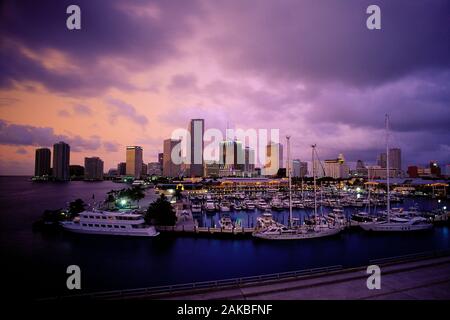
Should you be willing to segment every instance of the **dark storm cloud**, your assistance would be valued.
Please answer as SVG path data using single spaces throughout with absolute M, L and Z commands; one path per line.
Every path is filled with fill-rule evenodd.
M 262 0 L 256 6 L 254 1 L 221 1 L 220 11 L 216 6 L 211 6 L 212 15 L 226 26 L 217 36 L 211 38 L 211 42 L 217 49 L 218 57 L 230 66 L 241 71 L 245 70 L 260 75 L 265 75 L 275 81 L 281 78 L 300 80 L 319 81 L 327 80 L 347 83 L 356 86 L 376 85 L 423 69 L 448 68 L 450 64 L 450 25 L 449 21 L 450 3 L 446 0 L 437 0 L 427 1 L 415 0 L 375 1 L 381 8 L 382 29 L 373 31 L 366 29 L 366 8 L 375 2 L 370 0 L 348 0 L 344 1 L 326 0 L 284 0 L 280 1 Z
M 363 127 L 370 129 L 384 128 L 384 114 L 388 113 L 391 117 L 392 131 L 409 132 L 419 132 L 424 131 L 436 133 L 449 133 L 450 113 L 450 72 L 444 72 L 431 75 L 426 75 L 406 77 L 401 80 L 372 89 L 364 90 L 339 86 L 329 86 L 310 101 L 315 105 L 305 116 L 307 120 L 316 123 L 341 123 L 349 125 L 354 128 Z
M 28 125 L 24 125 L 12 124 L 0 119 L 0 144 L 4 145 L 23 146 L 52 146 L 55 142 L 64 141 L 68 143 L 73 151 L 96 150 L 103 146 L 107 149 L 112 149 L 118 145 L 114 142 L 108 141 L 104 141 L 98 136 L 93 135 L 86 139 L 77 135 L 72 136 L 66 135 L 59 135 L 55 134 L 53 128 L 45 127 L 36 127 Z
M 142 1 L 99 0 L 95 1 L 80 0 L 75 3 L 81 7 L 82 30 L 70 31 L 66 28 L 66 8 L 74 1 L 54 0 L 52 1 L 6 1 L 1 5 L 0 22 L 0 36 L 3 43 L 6 39 L 14 44 L 1 47 L 1 67 L 0 86 L 4 87 L 13 85 L 15 81 L 31 80 L 41 82 L 49 89 L 65 93 L 74 92 L 86 94 L 94 94 L 111 86 L 132 89 L 123 78 L 114 74 L 108 67 L 100 66 L 104 59 L 120 59 L 121 65 L 131 70 L 139 70 L 143 65 L 152 66 L 176 55 L 178 51 L 175 45 L 177 39 L 188 35 L 191 30 L 188 20 L 193 15 L 200 15 L 199 7 L 196 1 L 190 1 L 188 6 L 184 2 L 168 0 L 148 2 Z M 44 55 L 47 49 L 57 49 L 69 57 L 79 69 L 74 70 L 50 70 L 20 52 L 20 46 L 25 46 L 37 54 Z

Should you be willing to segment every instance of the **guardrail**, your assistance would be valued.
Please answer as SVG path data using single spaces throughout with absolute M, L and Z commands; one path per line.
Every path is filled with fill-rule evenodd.
M 197 282 L 171 285 L 142 288 L 89 293 L 76 295 L 71 295 L 48 298 L 44 300 L 87 299 L 115 299 L 137 297 L 158 294 L 169 294 L 188 290 L 203 289 L 214 289 L 233 286 L 237 286 L 268 281 L 296 278 L 304 276 L 341 270 L 343 266 L 339 265 L 325 267 L 308 269 L 278 273 L 244 277 L 218 280 L 212 281 Z
M 435 258 L 439 257 L 448 256 L 450 255 L 450 250 L 446 249 L 448 250 L 439 250 L 410 254 L 385 258 L 375 259 L 369 260 L 370 265 L 371 264 L 382 264 L 398 262 L 407 261 L 426 258 Z

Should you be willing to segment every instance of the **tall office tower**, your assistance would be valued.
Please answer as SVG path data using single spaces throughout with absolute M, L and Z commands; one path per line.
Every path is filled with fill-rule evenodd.
M 255 154 L 255 150 L 254 150 L 249 147 L 245 147 L 244 152 L 244 158 L 245 156 L 244 163 L 244 175 L 247 176 L 251 177 L 252 176 L 255 174 L 255 165 L 256 159 Z
M 147 176 L 148 172 L 148 168 L 147 164 L 143 163 L 142 162 L 141 173 L 141 177 L 146 176 Z
M 126 174 L 126 163 L 124 162 L 120 162 L 117 166 L 118 175 L 123 176 L 127 175 Z
M 204 148 L 204 119 L 191 119 L 189 125 L 188 130 L 190 134 L 190 148 L 188 151 L 188 159 L 190 163 L 190 175 L 193 177 L 199 177 L 203 176 L 204 170 L 203 168 L 204 164 L 203 154 Z
M 385 152 L 381 153 L 380 153 L 377 160 L 377 165 L 381 167 L 382 168 L 386 168 L 387 159 L 386 154 Z
M 98 157 L 85 157 L 84 164 L 85 169 L 84 170 L 84 179 L 92 181 L 97 180 L 103 180 L 103 178 L 104 162 Z
M 177 139 L 164 139 L 163 156 L 163 176 L 170 177 L 176 177 L 180 174 L 181 166 L 181 140 Z M 172 151 L 174 154 L 178 159 L 172 159 Z
M 142 170 L 143 156 L 143 151 L 142 147 L 138 146 L 127 146 L 126 149 L 126 175 L 134 177 L 136 179 L 140 179 Z
M 308 172 L 308 163 L 306 162 L 300 162 L 300 177 L 304 177 L 307 176 Z
M 300 177 L 301 161 L 298 159 L 293 159 L 292 162 L 292 177 Z
M 35 154 L 35 176 L 48 176 L 50 173 L 51 153 L 50 149 L 46 148 L 37 148 Z
M 337 159 L 327 160 L 324 161 L 325 176 L 331 177 L 337 179 L 348 178 L 349 172 L 349 168 L 345 163 L 344 157 L 340 153 Z
M 225 175 L 235 175 L 238 170 L 241 174 L 244 170 L 245 166 L 245 155 L 243 147 L 242 142 L 237 140 L 225 140 L 219 142 L 219 163 L 221 168 L 221 172 Z
M 266 158 L 263 173 L 263 175 L 270 176 L 275 175 L 277 174 L 279 169 L 283 167 L 283 144 L 279 143 L 270 142 L 266 147 Z
M 60 141 L 60 142 L 53 144 L 53 169 L 52 174 L 55 180 L 62 181 L 68 181 L 70 178 L 69 164 L 70 162 L 70 146 L 64 142 Z
M 390 168 L 395 169 L 400 173 L 402 169 L 401 156 L 401 149 L 399 148 L 391 148 L 393 149 L 389 149 L 389 162 Z

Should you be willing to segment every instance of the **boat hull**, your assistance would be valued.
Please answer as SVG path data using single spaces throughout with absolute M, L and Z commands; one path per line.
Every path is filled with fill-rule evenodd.
M 290 233 L 270 234 L 266 234 L 263 232 L 257 232 L 253 234 L 253 236 L 260 239 L 269 240 L 297 240 L 308 239 L 319 238 L 328 236 L 332 236 L 337 234 L 343 229 L 337 228 L 331 228 L 326 230 L 322 230 L 318 232 L 296 233 Z
M 79 226 L 75 224 L 62 224 L 63 229 L 70 232 L 84 234 L 106 235 L 119 236 L 147 237 L 154 237 L 160 234 L 153 226 L 146 228 L 142 228 L 141 230 L 137 229 L 131 229 L 134 231 L 127 230 L 125 229 L 121 230 L 119 229 L 115 230 L 107 229 L 99 227 L 99 228 L 94 227 L 90 228 L 84 228 Z
M 403 225 L 388 223 L 384 224 L 370 223 L 363 223 L 359 225 L 362 229 L 366 231 L 385 232 L 407 232 L 427 230 L 431 229 L 433 227 L 431 224 L 415 225 Z

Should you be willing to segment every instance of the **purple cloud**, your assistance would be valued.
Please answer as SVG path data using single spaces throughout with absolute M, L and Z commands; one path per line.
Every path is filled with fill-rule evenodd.
M 103 141 L 99 136 L 93 135 L 88 138 L 84 138 L 78 135 L 71 136 L 65 135 L 59 135 L 55 134 L 53 128 L 47 127 L 37 127 L 25 125 L 12 124 L 0 119 L 0 144 L 4 145 L 21 146 L 44 146 L 51 147 L 55 142 L 64 141 L 70 144 L 72 151 L 97 150 L 103 146 L 110 149 L 117 143 L 108 141 Z
M 110 111 L 109 118 L 111 123 L 115 123 L 119 117 L 127 118 L 136 124 L 142 126 L 148 125 L 148 120 L 146 116 L 138 113 L 135 108 L 135 107 L 118 99 L 112 98 L 107 98 L 106 100 L 110 107 Z
M 119 74 L 111 68 L 101 63 L 106 56 L 111 60 L 120 59 L 122 67 L 130 71 L 142 70 L 142 65 L 153 66 L 179 54 L 176 44 L 177 40 L 192 33 L 191 17 L 201 15 L 202 10 L 198 1 L 191 1 L 187 7 L 182 1 L 155 1 L 151 2 L 114 0 L 109 1 L 94 1 L 80 0 L 76 2 L 82 12 L 82 29 L 74 33 L 66 29 L 66 9 L 70 2 L 54 0 L 41 3 L 29 1 L 20 2 L 10 1 L 3 2 L 0 14 L 0 37 L 13 45 L 2 45 L 0 52 L 0 87 L 12 87 L 16 81 L 32 80 L 41 83 L 50 90 L 65 94 L 94 95 L 111 87 L 117 87 L 128 90 L 138 89 L 125 80 L 123 73 Z M 21 52 L 18 45 L 24 45 L 43 58 L 47 49 L 56 49 L 63 53 L 77 66 L 77 70 L 50 70 Z

